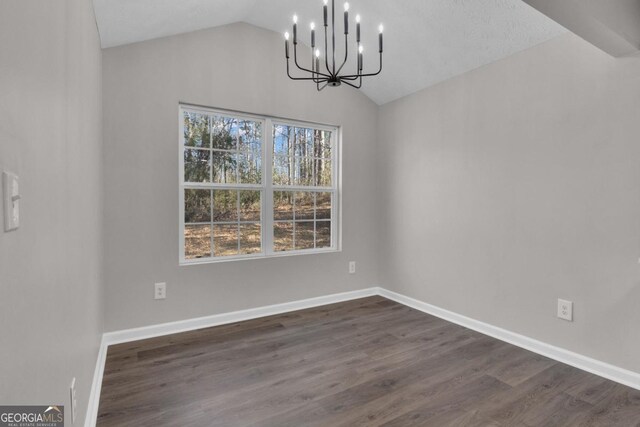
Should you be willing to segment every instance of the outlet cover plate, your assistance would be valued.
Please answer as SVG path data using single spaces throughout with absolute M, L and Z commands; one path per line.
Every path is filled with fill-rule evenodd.
M 354 261 L 350 261 L 349 264 L 349 273 L 351 274 L 355 274 L 356 272 L 356 262 Z
M 569 321 L 573 321 L 573 302 L 567 300 L 559 299 L 558 300 L 557 313 L 557 317 L 561 319 Z
M 154 288 L 154 299 L 158 300 L 162 299 L 166 299 L 166 283 L 162 282 L 160 283 L 155 283 Z

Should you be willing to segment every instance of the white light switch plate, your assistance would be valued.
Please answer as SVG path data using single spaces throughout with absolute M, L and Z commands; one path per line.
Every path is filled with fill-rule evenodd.
M 6 232 L 18 229 L 19 227 L 19 200 L 20 198 L 18 177 L 14 173 L 3 171 L 3 194 L 4 216 L 4 229 Z

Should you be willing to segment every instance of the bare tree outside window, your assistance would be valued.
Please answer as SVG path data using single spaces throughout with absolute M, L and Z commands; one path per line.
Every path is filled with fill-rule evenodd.
M 293 252 L 335 249 L 335 204 L 338 197 L 335 182 L 335 129 L 283 122 L 265 118 L 228 114 L 212 110 L 181 107 L 181 213 L 182 242 L 181 249 L 181 262 L 227 258 L 263 256 Z

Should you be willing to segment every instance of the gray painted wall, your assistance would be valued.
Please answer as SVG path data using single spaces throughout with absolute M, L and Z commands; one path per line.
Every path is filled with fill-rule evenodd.
M 72 377 L 77 377 L 78 413 L 77 426 L 82 424 L 94 370 L 102 326 L 102 205 L 101 52 L 91 2 L 87 0 L 60 1 L 0 1 L 0 168 L 19 173 L 21 189 L 21 229 L 7 234 L 0 227 L 0 340 L 0 403 L 5 404 L 65 404 L 69 421 L 69 387 Z
M 313 85 L 290 81 L 285 75 L 284 48 L 281 35 L 245 24 L 234 25 L 103 50 L 103 67 L 105 163 L 105 264 L 106 330 L 110 331 L 202 316 L 369 287 L 377 281 L 376 245 L 378 232 L 375 157 L 377 106 L 361 93 L 347 87 L 317 93 Z M 183 102 L 343 126 L 343 251 L 337 253 L 250 260 L 180 267 L 178 263 L 178 102 Z M 153 283 L 167 281 L 167 300 L 153 300 Z M 357 261 L 358 273 L 348 275 L 349 260 Z
M 378 182 L 383 196 L 382 236 L 379 256 L 381 285 L 441 307 L 498 326 L 638 372 L 640 367 L 640 268 L 638 264 L 640 235 L 640 58 L 614 59 L 571 33 L 382 107 L 379 118 L 379 169 L 385 171 Z M 575 322 L 569 323 L 555 318 L 556 298 L 574 300 Z

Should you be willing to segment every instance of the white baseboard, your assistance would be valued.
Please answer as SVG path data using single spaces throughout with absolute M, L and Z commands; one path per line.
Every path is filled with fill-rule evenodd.
M 372 287 L 366 289 L 318 297 L 261 307 L 143 327 L 104 333 L 96 365 L 87 412 L 85 427 L 92 427 L 96 424 L 102 380 L 108 345 L 117 344 L 226 324 L 268 316 L 376 295 L 381 296 L 399 303 L 506 342 L 630 387 L 640 390 L 640 374 L 560 348 L 447 310 L 380 287 Z
M 640 373 L 627 370 L 577 353 L 498 327 L 452 312 L 401 294 L 381 288 L 377 288 L 379 295 L 402 304 L 492 337 L 528 350 L 566 364 L 636 389 L 640 390 Z
M 371 296 L 379 294 L 377 288 L 366 289 L 347 292 L 289 302 L 249 309 L 190 319 L 148 326 L 104 333 L 105 344 L 110 345 L 161 336 L 176 333 L 243 321 L 268 316 L 304 309 Z
M 97 421 L 98 409 L 100 397 L 102 382 L 106 359 L 107 349 L 108 345 L 106 343 L 103 335 L 100 345 L 90 393 L 85 420 L 84 427 L 95 427 Z

